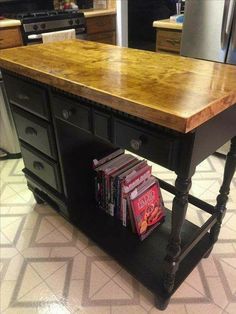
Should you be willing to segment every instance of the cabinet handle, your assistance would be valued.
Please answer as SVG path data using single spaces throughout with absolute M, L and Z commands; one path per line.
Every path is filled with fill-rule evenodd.
M 173 45 L 180 44 L 180 40 L 167 39 L 166 41 L 169 43 Z
M 33 167 L 37 170 L 43 170 L 44 168 L 43 164 L 41 162 L 35 161 L 33 163 Z
M 135 140 L 137 139 L 132 139 L 130 142 L 130 146 L 136 151 L 137 151 L 141 148 L 142 142 L 142 140 L 141 139 Z
M 68 120 L 72 114 L 72 110 L 63 109 L 62 111 L 62 115 L 65 120 Z
M 37 136 L 37 131 L 32 127 L 26 127 L 25 132 L 26 134 L 34 136 Z
M 29 101 L 31 99 L 26 95 L 22 94 L 18 94 L 17 97 L 19 100 Z

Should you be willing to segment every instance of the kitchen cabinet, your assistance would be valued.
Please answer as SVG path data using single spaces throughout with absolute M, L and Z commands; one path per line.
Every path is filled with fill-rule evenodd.
M 116 43 L 116 14 L 100 15 L 87 17 L 85 12 L 87 27 L 87 39 L 93 41 L 115 45 Z
M 0 49 L 10 48 L 13 47 L 21 46 L 23 45 L 21 33 L 20 28 L 19 26 L 16 26 L 12 27 L 0 27 Z
M 230 186 L 236 167 L 236 132 L 235 128 L 236 110 L 236 69 L 223 64 L 160 54 L 125 48 L 102 45 L 87 41 L 73 41 L 69 47 L 65 42 L 11 49 L 0 53 L 0 65 L 19 135 L 25 167 L 24 171 L 28 184 L 38 202 L 46 201 L 50 204 L 116 260 L 130 273 L 155 295 L 156 305 L 159 309 L 165 309 L 171 297 L 202 259 L 208 256 L 218 238 L 226 207 Z M 177 177 L 174 186 L 160 179 L 160 187 L 174 195 L 172 210 L 166 209 L 166 221 L 141 243 L 138 238 L 129 228 L 125 228 L 118 220 L 96 207 L 93 162 L 120 147 L 129 150 L 176 173 Z M 193 176 L 199 164 L 231 138 L 232 143 L 226 162 L 222 186 L 214 206 L 194 196 L 189 193 Z M 188 203 L 209 214 L 204 223 L 199 227 L 186 219 Z M 132 144 L 133 140 L 141 140 L 141 144 L 136 148 Z M 37 106 L 40 98 L 41 107 Z
M 180 52 L 181 43 L 182 29 L 183 24 L 174 22 L 167 19 L 168 20 L 164 20 L 156 21 L 153 23 L 153 27 L 157 28 L 156 29 L 156 51 L 159 52 L 163 52 L 179 54 Z

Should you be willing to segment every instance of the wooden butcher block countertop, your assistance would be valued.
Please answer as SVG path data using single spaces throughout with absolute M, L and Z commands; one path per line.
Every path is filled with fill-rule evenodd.
M 0 51 L 0 67 L 53 86 L 70 93 L 90 99 L 157 124 L 185 133 L 192 130 L 227 108 L 236 103 L 236 67 L 228 65 L 177 56 L 167 55 L 86 41 L 73 40 L 61 42 L 21 47 Z
M 169 19 L 166 19 L 162 20 L 158 20 L 153 22 L 153 27 L 167 29 L 182 30 L 183 28 L 183 23 L 178 23 Z

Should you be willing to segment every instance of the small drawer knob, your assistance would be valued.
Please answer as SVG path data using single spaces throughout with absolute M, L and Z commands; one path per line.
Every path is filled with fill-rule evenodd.
M 17 97 L 19 100 L 28 101 L 31 99 L 26 95 L 24 94 L 18 94 Z
M 130 142 L 130 146 L 136 151 L 138 151 L 141 147 L 142 143 L 141 139 L 132 139 Z
M 68 120 L 72 114 L 72 111 L 67 109 L 63 109 L 62 111 L 62 115 L 65 120 Z
M 43 170 L 44 168 L 43 164 L 41 162 L 35 161 L 34 160 L 33 165 L 34 169 L 39 170 Z
M 27 135 L 37 136 L 37 131 L 32 127 L 26 127 L 25 132 Z

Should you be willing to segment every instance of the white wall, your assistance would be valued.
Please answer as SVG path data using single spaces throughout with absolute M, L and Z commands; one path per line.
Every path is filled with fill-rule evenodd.
M 117 18 L 117 45 L 121 46 L 128 47 L 128 0 L 116 0 Z

